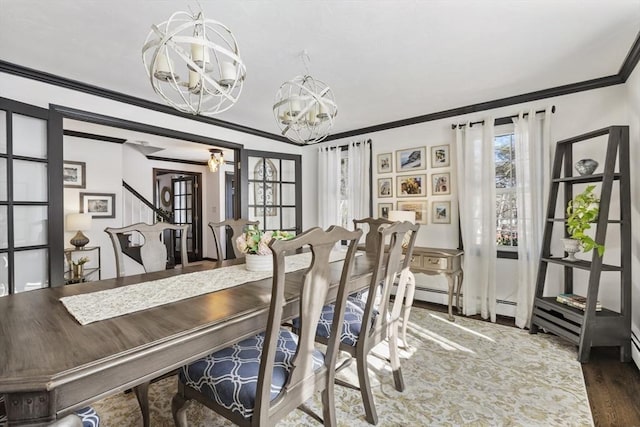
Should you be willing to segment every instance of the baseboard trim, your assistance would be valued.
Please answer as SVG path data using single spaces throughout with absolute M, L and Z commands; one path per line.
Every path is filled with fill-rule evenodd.
M 448 305 L 448 291 L 443 289 L 439 289 L 421 286 L 416 286 L 416 299 L 427 302 Z M 512 301 L 496 299 L 497 306 L 496 307 L 496 313 L 503 316 L 515 318 L 515 314 L 517 303 Z M 464 296 L 461 292 L 461 298 Z

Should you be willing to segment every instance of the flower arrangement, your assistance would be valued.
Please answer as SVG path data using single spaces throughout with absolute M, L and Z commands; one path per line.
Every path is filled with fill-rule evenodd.
M 246 231 L 236 239 L 237 249 L 246 254 L 265 255 L 270 255 L 271 251 L 268 245 L 272 239 L 283 240 L 287 240 L 293 238 L 294 234 L 284 231 L 269 231 L 263 232 L 255 226 L 249 226 Z
M 80 266 L 90 261 L 91 260 L 87 257 L 85 256 L 76 260 L 72 260 L 72 264 L 76 266 Z

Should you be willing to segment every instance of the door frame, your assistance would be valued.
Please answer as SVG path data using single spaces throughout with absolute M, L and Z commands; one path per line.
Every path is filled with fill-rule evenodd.
M 64 282 L 64 256 L 55 256 L 55 253 L 63 254 L 64 244 L 64 194 L 62 182 L 63 147 L 64 129 L 63 121 L 65 118 L 161 136 L 230 149 L 234 150 L 234 172 L 238 178 L 240 174 L 240 159 L 243 148 L 242 144 L 227 141 L 184 132 L 86 111 L 50 103 L 49 108 L 48 137 L 50 167 L 48 171 L 50 183 L 55 183 L 56 187 L 50 187 L 49 211 L 50 219 L 50 246 L 51 250 L 50 263 L 50 286 L 62 286 Z M 240 201 L 237 197 L 237 211 L 240 211 Z M 243 189 L 239 187 L 235 190 L 241 194 Z

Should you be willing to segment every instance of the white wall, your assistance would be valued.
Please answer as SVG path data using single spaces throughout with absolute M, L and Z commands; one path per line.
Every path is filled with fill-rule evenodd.
M 362 135 L 356 138 L 328 142 L 321 146 L 341 144 L 351 141 L 371 138 L 374 163 L 374 189 L 379 176 L 391 176 L 387 174 L 378 176 L 375 164 L 378 154 L 414 147 L 427 147 L 427 154 L 430 146 L 448 144 L 451 148 L 451 165 L 452 196 L 439 196 L 438 199 L 451 199 L 453 212 L 451 225 L 432 224 L 422 225 L 416 243 L 420 246 L 454 248 L 458 246 L 458 226 L 455 172 L 455 136 L 450 124 L 481 120 L 489 116 L 496 118 L 512 115 L 532 108 L 541 109 L 555 105 L 557 111 L 552 117 L 552 154 L 556 141 L 608 126 L 628 123 L 627 110 L 627 88 L 625 84 L 558 97 L 435 121 Z M 317 224 L 317 205 L 315 195 L 317 191 L 317 145 L 303 149 L 303 200 L 304 204 L 303 223 L 306 228 Z M 517 294 L 516 285 L 517 270 L 514 260 L 498 259 L 497 299 L 515 302 Z M 608 286 L 603 282 L 601 299 L 606 307 L 618 308 L 619 286 Z M 444 291 L 448 288 L 444 278 L 421 275 L 417 276 L 418 286 Z M 416 297 L 439 303 L 446 303 L 446 295 L 439 293 L 418 293 Z M 560 275 L 554 272 L 549 279 L 550 283 L 544 290 L 549 294 L 557 294 L 560 289 L 560 280 L 553 280 Z M 514 306 L 506 304 L 498 304 L 499 314 L 514 315 Z M 610 239 L 606 256 L 615 256 L 619 248 L 619 243 Z M 397 202 L 398 197 L 378 199 L 374 192 L 374 215 L 377 215 L 377 203 L 390 201 Z M 428 162 L 427 173 L 445 171 L 449 169 L 431 169 Z M 638 164 L 638 149 L 632 157 L 632 164 Z M 597 157 L 597 153 L 587 151 L 579 154 Z M 612 207 L 613 214 L 617 213 L 617 208 Z M 557 252 L 562 247 L 556 243 Z M 395 165 L 393 176 L 397 176 Z M 473 280 L 467 276 L 464 280 Z M 638 251 L 636 243 L 636 258 Z

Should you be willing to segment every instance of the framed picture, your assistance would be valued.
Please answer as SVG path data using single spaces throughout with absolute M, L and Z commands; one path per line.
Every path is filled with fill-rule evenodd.
M 423 147 L 409 149 L 396 151 L 396 168 L 397 172 L 409 171 L 426 169 L 426 148 Z
M 431 147 L 431 167 L 434 168 L 446 167 L 450 166 L 450 162 L 449 145 L 442 145 L 438 146 Z
M 426 196 L 426 174 L 420 175 L 403 175 L 397 177 L 397 197 L 418 196 Z
M 433 201 L 432 204 L 432 218 L 431 220 L 432 224 L 451 224 L 451 217 L 450 213 L 451 207 L 451 201 Z
M 86 162 L 67 161 L 63 161 L 63 186 L 66 188 L 77 188 L 82 189 L 86 188 Z
M 393 178 L 389 177 L 390 178 L 378 178 L 378 197 L 381 198 L 389 197 L 393 197 Z
M 80 192 L 80 213 L 91 213 L 93 218 L 115 218 L 115 194 L 105 193 L 84 193 Z
M 388 219 L 389 213 L 389 211 L 393 210 L 393 203 L 379 203 L 378 206 L 378 218 Z
M 378 173 L 388 173 L 393 172 L 392 153 L 385 153 L 381 154 L 378 154 L 377 159 L 377 169 Z
M 433 173 L 431 177 L 432 181 L 432 195 L 446 195 L 450 194 L 450 173 L 446 173 L 434 174 Z
M 421 224 L 427 224 L 427 201 L 426 200 L 422 201 L 397 201 L 397 209 L 403 211 L 411 211 L 415 212 L 416 218 L 416 223 Z

